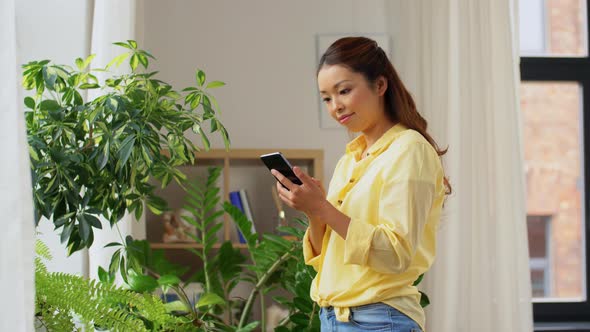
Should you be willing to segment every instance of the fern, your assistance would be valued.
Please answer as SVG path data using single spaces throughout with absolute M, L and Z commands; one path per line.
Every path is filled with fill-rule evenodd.
M 37 240 L 35 244 L 35 249 L 36 255 L 46 260 L 51 260 L 53 259 L 49 248 L 46 244 L 41 241 Z
M 194 239 L 196 243 L 201 245 L 201 249 L 191 249 L 189 250 L 203 261 L 203 269 L 193 279 L 204 283 L 204 291 L 197 306 L 201 312 L 198 321 L 205 321 L 205 329 L 213 329 L 217 328 L 223 330 L 231 329 L 227 324 L 231 324 L 233 319 L 231 314 L 234 303 L 229 297 L 231 291 L 237 284 L 238 277 L 241 272 L 240 264 L 244 262 L 245 258 L 238 249 L 233 248 L 229 241 L 222 244 L 217 255 L 211 255 L 212 248 L 218 241 L 217 233 L 223 226 L 223 222 L 218 221 L 225 211 L 217 209 L 220 202 L 220 190 L 217 184 L 222 169 L 218 167 L 209 167 L 206 179 L 198 178 L 191 182 L 187 183 L 187 199 L 183 208 L 190 212 L 192 216 L 182 216 L 183 220 L 195 226 L 199 231 L 200 236 L 193 234 L 186 234 Z M 225 313 L 225 320 L 216 315 Z
M 91 322 L 98 326 L 118 331 L 124 330 L 143 331 L 147 331 L 142 321 L 134 316 L 130 315 L 128 311 L 108 304 L 103 297 L 106 293 L 111 293 L 111 297 L 117 296 L 121 298 L 125 297 L 129 302 L 133 302 L 133 298 L 136 294 L 130 292 L 114 295 L 118 290 L 111 288 L 107 288 L 92 281 L 85 280 L 81 277 L 62 273 L 37 273 L 37 293 L 38 301 L 42 301 L 44 305 L 54 308 L 58 308 L 58 312 L 71 313 L 76 313 L 82 321 Z M 125 292 L 123 289 L 119 292 Z
M 200 237 L 194 234 L 187 234 L 197 243 L 202 245 L 201 251 L 195 250 L 191 251 L 202 259 L 204 266 L 205 288 L 205 292 L 211 292 L 212 288 L 212 277 L 209 272 L 209 261 L 208 257 L 213 246 L 217 241 L 217 232 L 223 227 L 223 223 L 218 223 L 217 218 L 222 215 L 223 211 L 216 211 L 216 207 L 219 202 L 219 193 L 220 189 L 215 185 L 221 173 L 221 168 L 217 167 L 209 167 L 207 179 L 203 185 L 198 178 L 195 182 L 188 183 L 187 198 L 187 204 L 183 207 L 192 214 L 192 217 L 186 216 L 182 216 L 183 219 L 196 227 L 199 231 Z
M 84 323 L 91 330 L 96 327 L 113 331 L 166 331 L 186 329 L 188 325 L 186 321 L 168 314 L 162 302 L 154 295 L 137 293 L 114 286 L 105 284 L 75 275 L 48 272 L 42 260 L 38 256 L 35 276 L 36 286 L 36 315 L 39 324 L 43 326 L 49 331 L 78 331 L 77 324 Z M 48 248 L 38 240 L 36 250 L 38 255 L 45 257 L 51 257 Z

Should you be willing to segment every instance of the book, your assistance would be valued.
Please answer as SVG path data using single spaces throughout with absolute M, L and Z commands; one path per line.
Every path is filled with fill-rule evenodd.
M 245 211 L 243 206 L 242 203 L 239 191 L 233 191 L 229 193 L 230 203 L 235 206 L 241 211 L 245 214 Z M 241 243 L 246 243 L 246 239 L 244 237 L 242 233 L 236 225 L 239 241 Z

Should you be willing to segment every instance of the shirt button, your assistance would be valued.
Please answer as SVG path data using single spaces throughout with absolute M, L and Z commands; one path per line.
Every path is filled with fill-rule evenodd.
M 352 183 L 356 180 L 354 179 L 350 179 L 349 182 Z
M 341 205 L 343 201 L 342 200 L 338 200 L 338 204 Z

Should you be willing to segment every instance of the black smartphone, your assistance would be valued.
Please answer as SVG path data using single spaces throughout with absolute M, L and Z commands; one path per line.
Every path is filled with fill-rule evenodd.
M 301 180 L 297 177 L 293 171 L 292 167 L 288 160 L 279 152 L 275 152 L 267 154 L 261 155 L 260 157 L 263 162 L 267 167 L 270 170 L 274 169 L 278 171 L 291 181 L 293 183 L 298 185 L 302 184 Z M 289 189 L 287 188 L 281 183 L 285 189 Z

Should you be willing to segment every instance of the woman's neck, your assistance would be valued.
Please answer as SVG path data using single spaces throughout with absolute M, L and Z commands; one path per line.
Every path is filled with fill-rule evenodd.
M 377 123 L 371 127 L 364 130 L 362 132 L 365 137 L 365 139 L 367 146 L 365 151 L 369 149 L 381 136 L 396 124 L 396 123 L 389 120 L 385 120 L 387 121 L 382 121 Z

